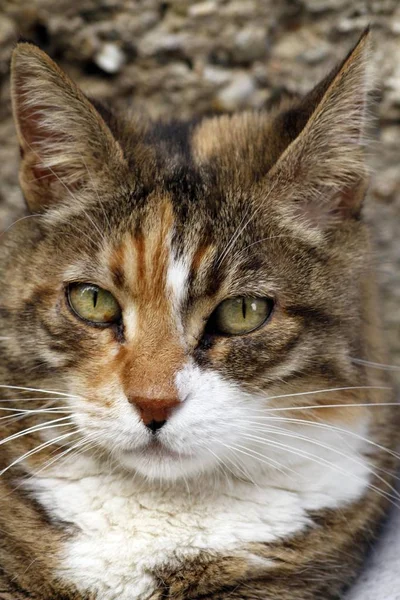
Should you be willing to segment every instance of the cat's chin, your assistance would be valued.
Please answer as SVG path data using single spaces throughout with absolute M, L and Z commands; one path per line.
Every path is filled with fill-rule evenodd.
M 139 474 L 147 479 L 160 481 L 161 480 L 170 481 L 182 479 L 198 475 L 200 472 L 204 472 L 208 466 L 203 458 L 189 454 L 179 453 L 160 444 L 150 444 L 144 448 L 132 450 L 124 450 L 118 453 L 117 460 L 126 470 Z

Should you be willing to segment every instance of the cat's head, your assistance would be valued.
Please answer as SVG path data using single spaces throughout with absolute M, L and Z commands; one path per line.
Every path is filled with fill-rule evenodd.
M 266 446 L 265 417 L 280 416 L 270 408 L 339 402 L 335 394 L 303 396 L 302 392 L 361 385 L 359 375 L 350 358 L 360 354 L 361 287 L 369 241 L 359 214 L 366 183 L 363 149 L 368 35 L 364 36 L 343 63 L 302 100 L 270 113 L 254 112 L 200 119 L 191 123 L 153 123 L 141 118 L 117 117 L 91 102 L 45 54 L 31 44 L 19 43 L 13 55 L 12 88 L 15 119 L 21 148 L 20 182 L 30 213 L 7 233 L 2 251 L 3 281 L 1 292 L 2 328 L 10 340 L 4 345 L 10 377 L 15 385 L 62 391 L 82 436 L 123 465 L 150 478 L 178 478 L 220 468 L 221 463 L 238 473 L 282 463 L 279 446 Z M 352 412 L 337 408 L 329 413 L 332 420 L 349 422 Z M 355 398 L 342 392 L 341 403 Z

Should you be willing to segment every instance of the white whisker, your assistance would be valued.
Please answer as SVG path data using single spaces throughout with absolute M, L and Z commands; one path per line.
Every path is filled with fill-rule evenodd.
M 303 435 L 289 432 L 276 426 L 275 428 L 267 432 L 273 434 L 300 440 L 324 449 L 346 459 L 351 462 L 359 466 L 367 468 L 368 472 L 378 479 L 393 491 L 395 496 L 397 496 L 400 500 L 400 496 L 399 492 L 373 469 L 372 469 L 367 461 L 362 461 L 357 459 L 353 456 L 350 456 L 333 447 Z M 264 438 L 250 434 L 243 434 L 247 438 L 263 442 Z
M 400 366 L 383 364 L 384 363 L 379 363 L 365 360 L 357 358 L 354 358 L 350 357 L 351 361 L 356 364 L 364 365 L 369 367 L 382 370 L 393 371 L 400 371 Z
M 257 420 L 263 420 L 285 422 L 291 424 L 293 423 L 308 426 L 319 428 L 323 428 L 337 432 L 346 434 L 369 444 L 387 453 L 400 460 L 400 454 L 367 438 L 347 429 L 326 423 L 321 422 L 315 423 L 305 419 L 300 419 L 288 417 L 270 417 L 254 416 L 255 422 L 257 425 L 261 425 Z
M 385 402 L 380 403 L 358 403 L 340 404 L 320 405 L 298 406 L 290 407 L 268 408 L 265 409 L 265 412 L 269 412 L 292 411 L 296 410 L 300 411 L 318 409 L 341 408 L 368 407 L 368 408 L 381 407 L 396 406 L 400 407 L 400 404 L 397 402 Z
M 0 471 L 0 477 L 6 473 L 10 469 L 20 463 L 27 458 L 39 452 L 45 448 L 62 440 L 72 435 L 76 435 L 76 430 L 71 432 L 67 433 L 60 436 L 44 443 L 26 453 L 15 460 L 9 465 L 4 469 Z
M 25 215 L 19 218 L 9 225 L 6 229 L 1 232 L 0 233 L 0 238 L 4 235 L 13 227 L 20 222 L 26 220 L 26 219 L 39 218 L 44 216 L 41 214 L 28 214 L 30 215 Z M 4 339 L 8 339 L 6 338 L 1 338 Z
M 54 420 L 50 422 L 52 423 L 47 422 L 44 424 L 40 424 L 30 427 L 29 428 L 13 434 L 1 440 L 0 441 L 0 446 L 24 436 L 29 434 L 38 432 L 43 430 L 50 429 L 58 427 L 68 426 L 72 424 L 72 422 L 68 423 L 59 423 L 63 421 L 70 419 L 70 415 L 66 417 L 62 417 Z
M 360 477 L 343 469 L 334 463 L 309 452 L 295 448 L 279 442 L 270 440 L 266 440 L 262 438 L 259 443 L 269 446 L 282 449 L 289 453 L 306 458 L 322 466 L 327 466 L 337 472 L 347 477 L 350 477 L 359 481 L 363 484 L 366 482 Z M 397 498 L 398 494 L 394 495 L 384 491 L 372 484 L 367 483 L 366 486 L 381 495 L 392 500 Z M 400 503 L 395 505 L 400 508 Z
M 10 398 L 0 399 L 0 403 L 17 402 L 22 402 L 20 403 L 29 402 L 37 402 L 45 400 L 49 402 L 52 401 L 60 401 L 61 397 L 54 397 L 45 396 L 41 397 L 21 397 L 9 399 Z
M 297 392 L 289 394 L 283 394 L 272 396 L 266 396 L 266 400 L 271 400 L 301 396 L 311 395 L 324 393 L 328 393 L 340 391 L 361 390 L 384 390 L 389 391 L 393 388 L 386 386 L 344 386 L 346 387 L 330 388 L 301 392 Z M 280 410 L 282 409 L 275 409 Z M 272 409 L 270 410 L 276 410 Z
M 220 444 L 228 449 L 234 450 L 246 455 L 246 451 L 250 451 L 259 456 L 263 458 L 263 462 L 270 467 L 274 468 L 280 472 L 284 475 L 288 474 L 284 471 L 290 471 L 292 470 L 279 462 L 262 454 L 252 449 L 247 448 L 238 444 L 233 445 L 231 444 L 229 445 L 219 441 Z M 239 450 L 240 447 L 244 450 Z
M 75 395 L 57 391 L 55 390 L 49 390 L 38 388 L 25 387 L 12 385 L 0 384 L 0 388 L 11 389 L 25 391 L 41 392 L 42 393 L 60 395 L 58 396 L 63 396 L 71 398 L 80 398 L 80 396 Z
M 75 450 L 80 450 L 72 455 L 76 456 L 84 451 L 89 449 L 95 447 L 96 443 L 95 441 L 98 436 L 91 436 L 89 433 L 86 437 L 80 440 L 75 444 L 73 446 L 69 446 L 66 450 L 45 462 L 45 464 L 38 470 L 33 473 L 32 476 L 33 477 L 37 475 L 44 470 L 48 468 L 55 463 L 64 459 L 67 455 Z

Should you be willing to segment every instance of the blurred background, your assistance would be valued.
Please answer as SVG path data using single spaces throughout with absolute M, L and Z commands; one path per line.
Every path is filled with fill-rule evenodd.
M 391 352 L 389 362 L 400 366 L 400 0 L 390 0 L 154 0 L 0 0 L 0 229 L 6 228 L 24 209 L 17 183 L 18 150 L 10 110 L 9 87 L 9 60 L 15 41 L 21 36 L 34 42 L 51 55 L 78 83 L 86 93 L 122 108 L 144 111 L 155 117 L 162 116 L 188 117 L 192 114 L 269 107 L 283 96 L 303 94 L 343 56 L 368 24 L 373 24 L 374 52 L 372 58 L 376 74 L 376 88 L 373 94 L 373 110 L 377 116 L 376 141 L 371 161 L 374 174 L 365 214 L 372 225 L 376 244 L 376 263 L 381 289 L 381 312 Z M 393 368 L 391 372 L 400 385 L 400 371 Z

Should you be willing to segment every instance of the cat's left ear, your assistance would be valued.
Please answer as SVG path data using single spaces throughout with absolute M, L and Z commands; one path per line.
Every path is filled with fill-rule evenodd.
M 106 177 L 118 171 L 124 162 L 122 151 L 104 120 L 86 97 L 61 69 L 40 49 L 30 43 L 19 43 L 13 52 L 11 72 L 13 110 L 21 151 L 20 182 L 28 206 L 32 211 L 39 212 L 64 200 L 73 198 L 75 190 L 86 185 L 96 185 Z
M 297 109 L 296 117 L 302 128 L 268 173 L 269 187 L 274 190 L 273 196 L 279 198 L 275 205 L 282 215 L 282 223 L 310 232 L 319 232 L 344 219 L 357 218 L 365 194 L 368 177 L 365 158 L 366 105 L 367 101 L 370 34 L 366 31 L 344 61 L 305 98 Z

